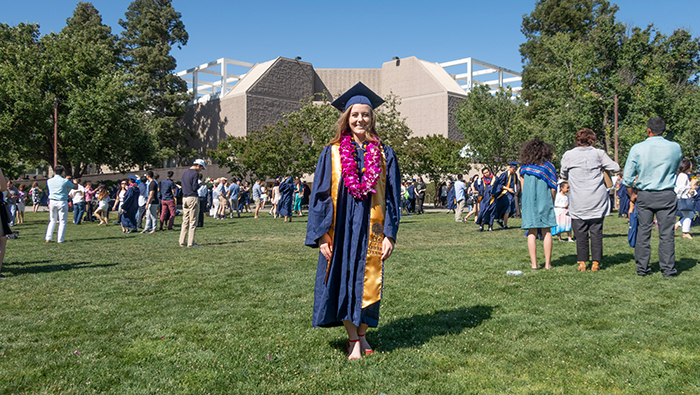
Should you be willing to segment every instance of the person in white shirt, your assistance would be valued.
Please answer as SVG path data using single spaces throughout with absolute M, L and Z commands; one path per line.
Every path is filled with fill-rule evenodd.
M 677 176 L 674 190 L 677 196 L 677 199 L 691 199 L 695 196 L 697 187 L 697 179 L 690 181 L 689 176 L 692 170 L 692 162 L 688 159 L 682 159 L 680 167 Z M 678 227 L 682 227 L 683 238 L 692 239 L 690 232 L 694 211 L 690 211 L 682 210 L 682 218 L 675 225 L 674 232 Z
M 77 225 L 81 224 L 83 216 L 85 212 L 85 188 L 81 184 L 81 180 L 77 179 L 73 189 L 69 192 L 69 196 L 72 200 L 74 213 L 73 223 Z
M 205 208 L 207 204 L 207 198 L 208 188 L 206 182 L 203 181 L 203 175 L 200 173 L 198 176 L 199 188 L 198 186 L 197 193 L 198 199 L 201 209 L 199 210 L 197 222 L 196 227 L 198 228 L 203 227 L 204 216 L 205 212 Z
M 572 221 L 568 214 L 569 199 L 568 198 L 569 185 L 567 181 L 561 181 L 559 184 L 559 189 L 554 202 L 554 208 L 557 226 L 552 228 L 551 232 L 553 236 L 557 235 L 559 241 L 564 241 L 561 236 L 565 231 L 568 237 L 568 242 L 575 242 L 572 238 Z

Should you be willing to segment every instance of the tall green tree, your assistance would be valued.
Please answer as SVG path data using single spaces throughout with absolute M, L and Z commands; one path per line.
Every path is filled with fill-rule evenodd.
M 181 18 L 181 14 L 174 9 L 170 0 L 134 0 L 129 6 L 124 20 L 120 19 L 119 23 L 124 30 L 120 42 L 124 51 L 124 62 L 133 79 L 132 83 L 138 90 L 136 99 L 144 111 L 144 126 L 157 144 L 156 162 L 169 159 L 191 157 L 195 152 L 188 146 L 188 138 L 195 138 L 194 132 L 180 126 L 177 121 L 186 111 L 186 105 L 191 98 L 184 80 L 173 74 L 176 67 L 176 60 L 170 53 L 174 45 L 180 48 L 187 44 L 188 36 Z
M 528 104 L 526 115 L 531 128 L 554 146 L 558 157 L 565 151 L 573 147 L 573 136 L 579 128 L 588 127 L 597 132 L 599 145 L 613 155 L 614 95 L 618 97 L 619 106 L 620 162 L 624 162 L 626 154 L 631 145 L 644 139 L 647 119 L 653 116 L 661 116 L 667 119 L 669 127 L 669 138 L 679 137 L 685 151 L 692 153 L 696 150 L 693 145 L 696 119 L 688 106 L 695 96 L 698 78 L 698 40 L 682 29 L 676 31 L 670 36 L 660 34 L 653 26 L 628 28 L 616 19 L 617 6 L 605 0 L 542 0 L 537 2 L 532 13 L 523 17 L 522 31 L 527 40 L 520 49 L 524 64 L 522 97 Z
M 144 130 L 141 119 L 144 115 L 134 98 L 134 86 L 129 84 L 129 77 L 120 61 L 120 53 L 117 43 L 117 37 L 111 34 L 111 28 L 103 24 L 99 13 L 91 3 L 80 2 L 60 34 L 47 36 L 47 51 L 58 66 L 56 80 L 61 89 L 56 96 L 61 100 L 59 104 L 60 156 L 66 169 L 76 177 L 85 173 L 90 165 L 106 165 L 115 170 L 125 170 L 139 164 L 152 160 L 155 151 L 154 142 Z
M 140 110 L 133 99 L 133 87 L 124 68 L 120 66 L 120 59 L 116 36 L 111 34 L 111 29 L 103 24 L 99 13 L 90 3 L 80 2 L 60 32 L 39 37 L 38 26 L 21 24 L 15 27 L 0 26 L 0 45 L 3 49 L 0 59 L 0 145 L 6 147 L 1 155 L 8 161 L 38 164 L 42 161 L 53 164 L 54 151 L 53 115 L 56 102 L 58 111 L 58 163 L 64 166 L 71 175 L 78 177 L 85 173 L 90 165 L 106 165 L 113 169 L 122 170 L 147 161 L 154 155 L 153 142 L 143 131 Z
M 543 138 L 553 144 L 558 157 L 573 144 L 573 132 L 585 126 L 597 131 L 601 142 L 607 148 L 611 147 L 610 135 L 604 135 L 613 118 L 614 97 L 616 90 L 618 56 L 621 50 L 621 41 L 624 36 L 625 26 L 614 20 L 618 7 L 605 0 L 542 0 L 537 2 L 532 13 L 523 17 L 522 32 L 528 40 L 519 47 L 524 62 L 522 98 L 528 103 L 527 114 L 534 128 L 540 131 Z
M 435 197 L 438 193 L 438 187 L 441 181 L 444 181 L 447 177 L 468 172 L 471 166 L 469 158 L 460 154 L 465 143 L 452 140 L 440 135 L 431 135 L 423 137 L 414 137 L 410 138 L 407 151 L 405 155 L 413 164 L 413 172 L 407 174 L 414 175 L 427 176 L 435 188 Z
M 412 132 L 397 107 L 402 103 L 399 97 L 392 93 L 385 97 L 385 103 L 376 110 L 376 121 L 377 131 L 383 143 L 391 147 L 395 151 L 401 174 L 410 175 L 418 174 L 415 160 L 411 157 L 414 152 L 411 140 L 412 136 Z
M 43 64 L 48 66 L 43 44 L 40 40 L 39 25 L 19 23 L 16 27 L 0 23 L 0 164 L 10 177 L 16 174 L 20 169 L 19 163 L 39 157 L 50 157 L 53 164 L 53 150 L 47 150 L 43 135 L 52 129 L 53 97 L 47 91 L 51 84 L 47 74 L 39 66 Z
M 506 168 L 509 161 L 517 160 L 521 146 L 529 136 L 528 129 L 524 121 L 525 106 L 523 102 L 514 96 L 511 89 L 501 89 L 494 94 L 490 94 L 490 87 L 485 85 L 479 85 L 469 92 L 466 99 L 459 108 L 456 115 L 456 122 L 465 137 L 461 142 L 469 159 L 474 163 L 480 163 L 488 166 L 495 172 Z

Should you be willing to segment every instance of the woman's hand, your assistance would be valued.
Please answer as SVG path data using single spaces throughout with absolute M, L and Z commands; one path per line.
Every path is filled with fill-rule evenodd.
M 388 237 L 384 237 L 382 245 L 382 253 L 381 260 L 383 261 L 389 258 L 391 255 L 393 251 L 395 243 L 394 240 Z
M 319 247 L 321 252 L 326 259 L 330 262 L 332 257 L 332 240 L 329 234 L 325 233 L 319 240 Z

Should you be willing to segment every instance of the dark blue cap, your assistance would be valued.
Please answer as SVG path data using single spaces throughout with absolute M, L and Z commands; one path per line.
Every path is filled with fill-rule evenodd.
M 512 161 L 507 163 L 510 165 L 508 166 L 517 167 L 519 166 L 519 162 L 515 161 Z
M 335 100 L 330 104 L 342 112 L 346 111 L 351 106 L 355 104 L 366 104 L 375 109 L 385 102 L 384 100 L 361 82 L 359 82 Z

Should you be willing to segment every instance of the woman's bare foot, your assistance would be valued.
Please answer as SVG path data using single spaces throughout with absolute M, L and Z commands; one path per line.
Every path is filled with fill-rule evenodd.
M 688 233 L 684 233 L 682 237 L 688 239 L 693 239 L 693 237 Z
M 361 352 L 367 355 L 374 353 L 371 347 L 366 340 L 365 335 L 366 334 L 358 334 L 358 335 L 360 342 L 360 346 Z
M 347 347 L 348 360 L 356 360 L 361 358 L 361 348 L 359 343 L 361 339 L 356 339 L 354 340 L 348 340 Z

